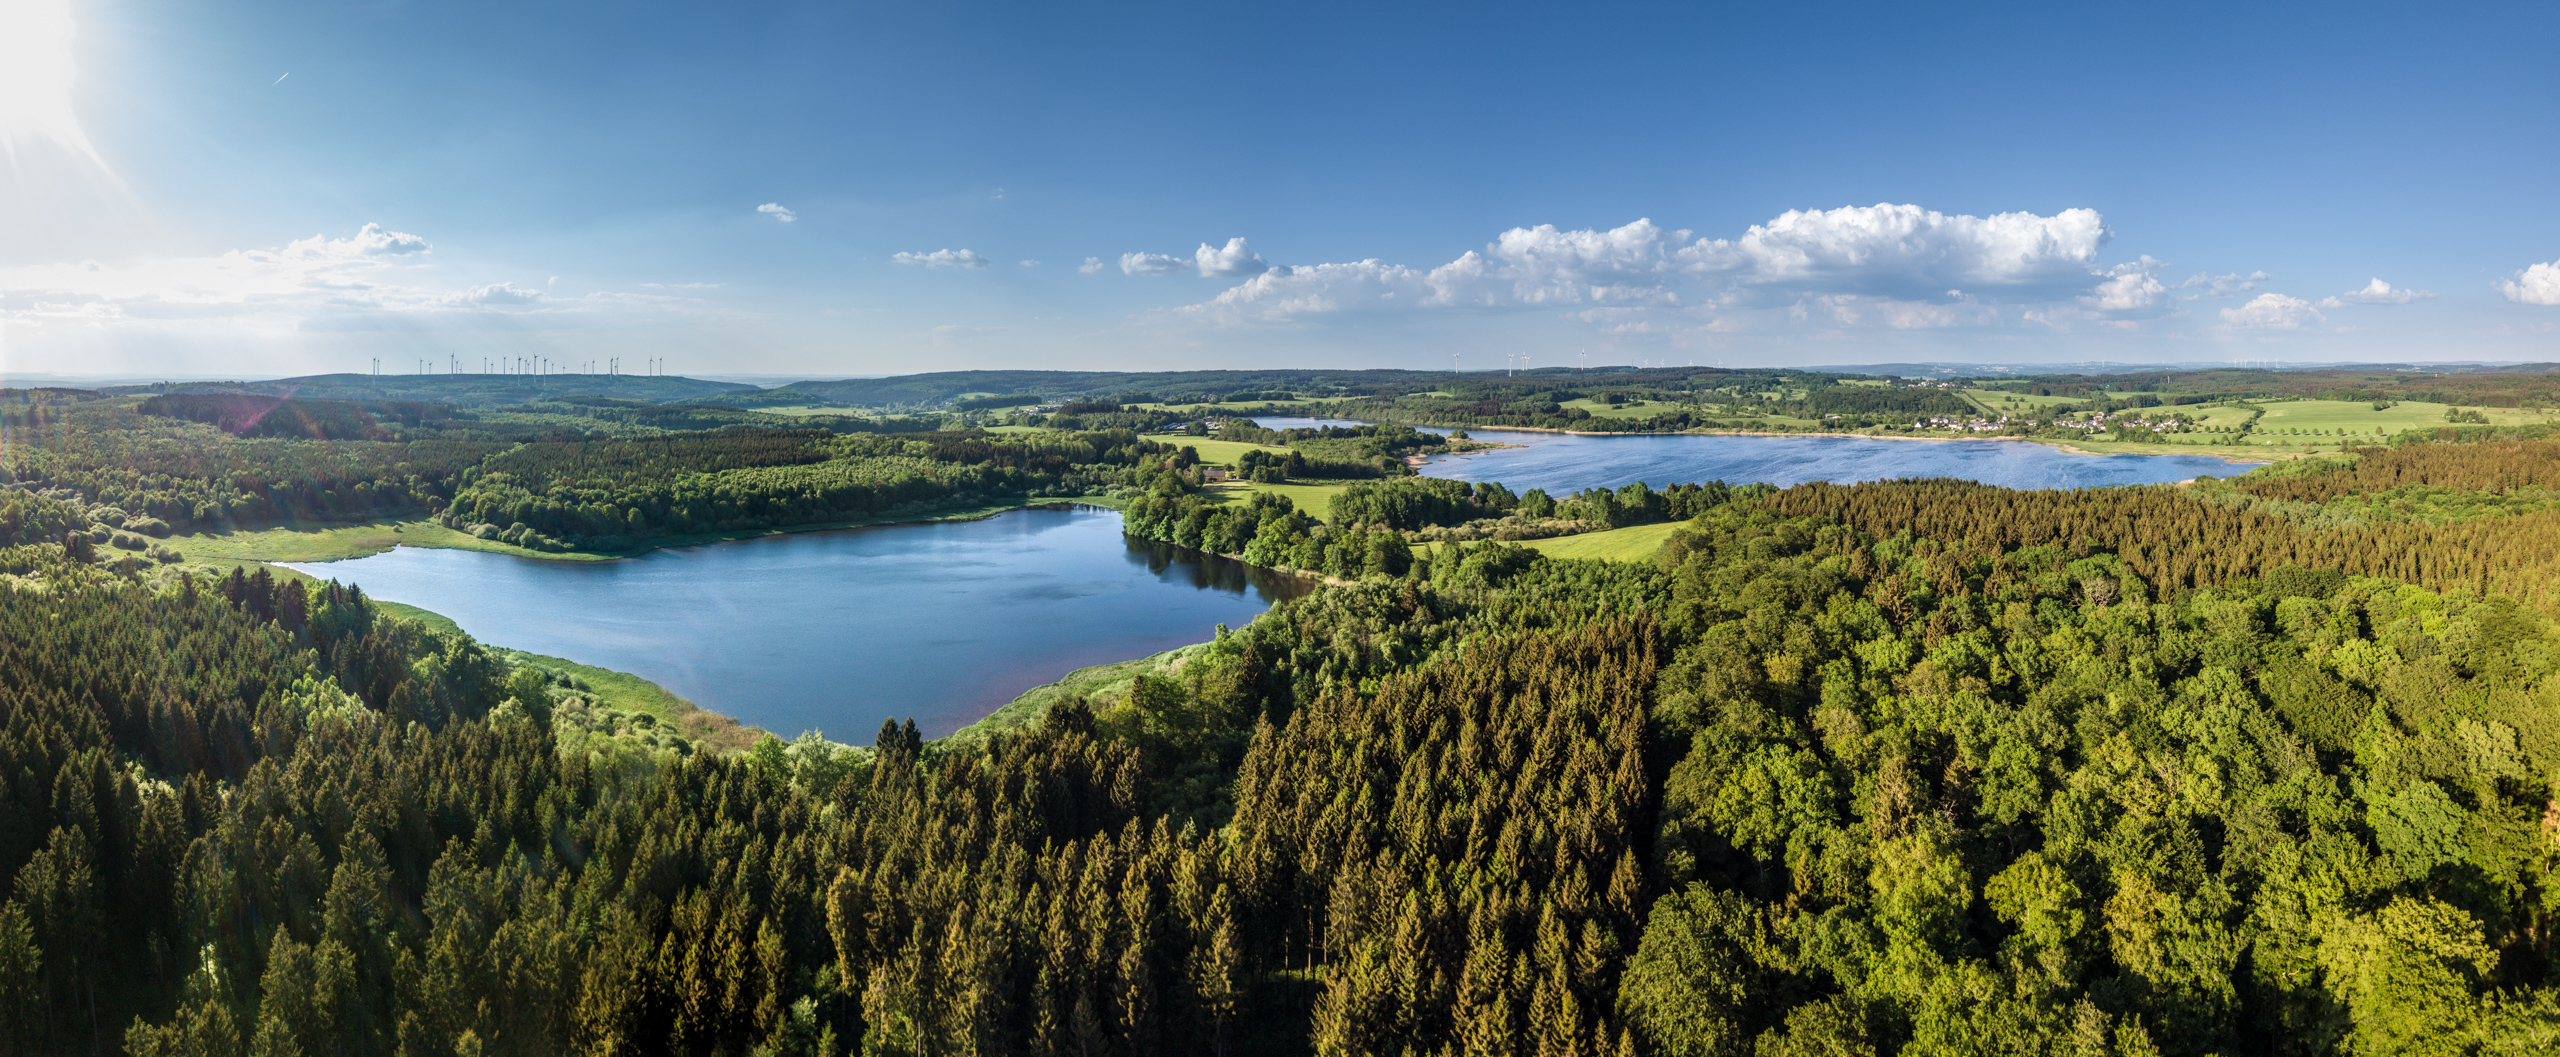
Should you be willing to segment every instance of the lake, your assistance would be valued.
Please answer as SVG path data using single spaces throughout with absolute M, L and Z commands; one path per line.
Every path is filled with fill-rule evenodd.
M 1422 467 L 1424 476 L 1475 481 L 1496 480 L 1517 492 L 1539 487 L 1556 497 L 1586 487 L 1616 487 L 1641 480 L 1654 487 L 1719 480 L 1733 484 L 1764 482 L 1783 486 L 1813 481 L 1844 483 L 1912 477 L 1955 477 L 2016 489 L 2048 489 L 2176 482 L 2201 476 L 2235 477 L 2262 463 L 2232 463 L 2206 456 L 2076 455 L 2045 444 L 2018 441 L 1908 440 L 1837 437 L 1774 437 L 1711 435 L 1587 436 L 1478 428 L 1475 439 L 1517 446 L 1476 453 L 1433 458 Z M 1256 420 L 1272 429 L 1359 424 L 1344 421 L 1278 417 Z
M 699 705 L 785 736 L 814 729 L 837 741 L 869 745 L 883 720 L 914 718 L 926 737 L 939 737 L 975 721 L 1027 690 L 1085 666 L 1127 660 L 1211 638 L 1218 623 L 1240 627 L 1278 600 L 1307 591 L 1305 582 L 1121 534 L 1117 512 L 1080 508 L 1012 511 L 990 519 L 784 535 L 661 551 L 613 563 L 545 561 L 483 552 L 405 547 L 362 559 L 290 565 L 310 575 L 360 584 L 369 595 L 442 613 L 483 642 L 638 674 Z
M 867 745 L 884 719 L 914 718 L 927 737 L 943 736 L 982 717 L 1024 691 L 1086 666 L 1124 660 L 1210 639 L 1216 625 L 1242 626 L 1276 601 L 1308 590 L 1305 582 L 1121 534 L 1118 513 L 1090 508 L 1013 511 L 987 520 L 793 534 L 654 552 L 639 558 L 601 563 L 546 561 L 480 552 L 406 547 L 363 559 L 291 565 L 311 575 L 359 584 L 371 595 L 441 613 L 484 642 L 639 674 L 700 705 L 786 736 L 814 729 L 838 741 Z M 2247 469 L 2201 457 L 2077 456 L 2033 443 L 1684 435 L 1602 437 L 1482 430 L 1478 436 L 1519 446 L 1426 463 L 1425 474 L 1567 493 L 1582 487 L 1707 481 L 1792 483 L 1951 475 L 2022 489 L 2154 483 Z M 1318 420 L 1271 418 L 1272 429 L 1324 424 Z

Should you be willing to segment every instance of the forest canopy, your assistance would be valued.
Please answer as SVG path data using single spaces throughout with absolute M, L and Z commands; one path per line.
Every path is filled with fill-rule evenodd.
M 0 518 L 0 1038 L 8 1054 L 1176 1054 L 1888 1055 L 2531 1054 L 2560 1047 L 2554 916 L 2560 909 L 2560 652 L 2551 441 L 2395 447 L 2206 486 L 2019 492 L 1957 482 L 1589 490 L 1558 498 L 1458 482 L 1377 479 L 1342 489 L 1325 524 L 1274 492 L 1211 503 L 1196 452 L 1134 434 L 744 430 L 506 441 L 430 466 L 420 440 L 328 442 L 338 460 L 291 469 L 289 437 L 197 444 L 212 425 L 71 397 L 10 406 L 48 445 L 13 449 Z M 1025 727 L 936 744 L 895 723 L 859 750 L 808 737 L 727 751 L 606 705 L 571 679 L 404 619 L 342 584 L 158 567 L 91 534 L 140 531 L 150 506 L 110 507 L 91 485 L 155 495 L 275 494 L 322 471 L 451 515 L 567 538 L 745 518 L 795 519 L 999 488 L 1126 487 L 1129 530 L 1333 579 L 1108 697 L 1066 700 Z M 1540 503 L 1596 524 L 1679 523 L 1651 562 L 1567 561 L 1505 542 L 1416 543 L 1415 534 Z M 125 452 L 225 473 L 136 473 Z

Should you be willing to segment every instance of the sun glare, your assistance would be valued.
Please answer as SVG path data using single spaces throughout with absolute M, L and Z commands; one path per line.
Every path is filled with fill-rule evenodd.
M 72 107 L 72 84 L 76 72 L 73 51 L 74 24 L 70 0 L 0 0 L 0 143 L 13 158 L 26 144 L 46 139 L 85 157 L 96 157 Z

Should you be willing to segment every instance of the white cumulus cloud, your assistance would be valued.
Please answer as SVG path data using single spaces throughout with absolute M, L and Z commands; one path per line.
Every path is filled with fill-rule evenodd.
M 2049 217 L 2020 212 L 1981 217 L 1944 214 L 1909 204 L 1786 212 L 1731 239 L 1703 238 L 1643 218 L 1611 229 L 1569 229 L 1543 225 L 1507 229 L 1484 247 L 1427 270 L 1371 261 L 1305 266 L 1265 266 L 1254 278 L 1186 311 L 1224 320 L 1284 318 L 1298 314 L 1395 306 L 1503 308 L 1590 305 L 1683 309 L 1705 304 L 1768 303 L 1773 293 L 1815 297 L 1855 296 L 1823 311 L 1887 326 L 1948 326 L 1998 317 L 1978 305 L 2079 299 L 2096 311 L 2126 316 L 2166 312 L 2171 299 L 2152 259 L 2103 269 L 2096 255 L 2111 234 L 2096 210 L 2070 208 Z M 1231 259 L 1255 261 L 1239 238 L 1220 251 L 1204 245 L 1197 255 L 1202 275 L 1218 275 Z M 1170 274 L 1179 267 L 1173 258 L 1131 253 L 1121 265 L 1130 274 Z M 1929 312 L 1885 305 L 1978 306 Z
M 900 252 L 893 255 L 893 262 L 903 265 L 919 265 L 929 268 L 958 268 L 979 269 L 988 268 L 991 262 L 983 256 L 969 249 L 964 248 L 956 250 L 946 248 L 926 253 Z
M 1276 321 L 1298 316 L 1423 304 L 1433 293 L 1425 273 L 1372 260 L 1293 267 L 1276 267 L 1226 291 L 1210 302 L 1183 310 L 1190 314 L 1225 321 L 1257 320 Z
M 235 250 L 211 256 L 149 257 L 111 262 L 90 260 L 0 268 L 0 329 L 26 328 L 48 341 L 79 341 L 74 331 L 147 330 L 206 337 L 254 335 L 263 340 L 289 340 L 296 334 L 416 331 L 420 327 L 463 326 L 496 312 L 527 319 L 539 314 L 548 326 L 587 326 L 606 313 L 695 311 L 681 299 L 657 295 L 596 292 L 569 298 L 511 281 L 457 286 L 441 280 L 429 263 L 430 243 L 420 236 L 369 224 L 347 237 L 312 236 L 272 248 Z
M 2500 281 L 2496 286 L 2508 300 L 2518 303 L 2545 306 L 2560 306 L 2560 261 L 2534 264 L 2518 272 L 2510 279 Z
M 283 252 L 286 257 L 304 260 L 350 260 L 366 258 L 395 257 L 426 253 L 431 249 L 426 240 L 413 234 L 384 230 L 377 224 L 367 223 L 351 238 L 334 240 L 318 235 L 289 243 Z
M 1105 263 L 1098 257 L 1088 257 L 1076 268 L 1080 273 L 1089 275 L 1098 273 L 1104 269 Z
M 778 203 L 769 202 L 756 207 L 756 212 L 773 216 L 778 221 L 784 223 L 791 223 L 796 221 L 797 217 L 794 211 Z
M 1471 252 L 1435 271 L 1443 295 L 1452 303 L 1500 303 L 1537 304 L 1591 302 L 1664 302 L 1677 300 L 1667 287 L 1676 272 L 1667 255 L 1690 234 L 1685 231 L 1667 231 L 1644 217 L 1614 229 L 1561 230 L 1551 225 L 1505 230 L 1481 255 Z
M 1976 292 L 2084 289 L 2091 287 L 2098 249 L 2112 237 L 2100 214 L 2091 209 L 2068 209 L 2049 217 L 2021 212 L 1982 217 L 1944 214 L 1912 205 L 1883 204 L 1821 211 L 1790 211 L 1732 240 L 1703 239 L 1678 251 L 1679 262 L 1697 273 L 1727 276 L 1745 285 L 1830 293 L 1878 293 L 1923 298 L 1951 288 Z
M 1042 262 L 1034 259 L 1022 259 L 1018 261 L 1018 265 L 1022 267 L 1036 267 L 1040 266 Z
M 2087 295 L 2079 299 L 2082 305 L 2100 312 L 2123 314 L 2137 314 L 2156 311 L 2168 306 L 2171 292 L 2154 275 L 2161 263 L 2145 255 L 2137 261 L 2118 265 L 2108 270 L 2105 278 Z
M 2319 308 L 2333 309 L 2352 304 L 2367 305 L 2399 305 L 2437 296 L 2432 292 L 2399 288 L 2377 277 L 2371 279 L 2364 288 L 2324 298 L 2318 304 Z
M 1195 262 L 1200 276 L 1208 278 L 1227 278 L 1257 275 L 1269 270 L 1271 265 L 1260 256 L 1250 251 L 1244 237 L 1235 237 L 1228 240 L 1223 248 L 1214 248 L 1204 241 L 1195 252 Z
M 2235 273 L 2228 273 L 2218 276 L 2200 272 L 2181 283 L 2179 289 L 2201 291 L 2187 296 L 2191 299 L 2228 297 L 2254 290 L 2259 283 L 2269 278 L 2268 273 L 2261 271 L 2255 271 L 2245 276 Z
M 2314 323 L 2322 322 L 2326 319 L 2311 302 L 2269 291 L 2240 306 L 2219 310 L 2226 324 L 2234 328 L 2292 330 Z
M 1136 252 L 1122 254 L 1119 260 L 1119 265 L 1124 274 L 1158 276 L 1176 274 L 1191 268 L 1193 263 L 1171 255 Z
M 516 287 L 510 281 L 474 287 L 447 296 L 446 301 L 452 304 L 494 306 L 527 305 L 543 300 L 546 295 L 541 289 Z

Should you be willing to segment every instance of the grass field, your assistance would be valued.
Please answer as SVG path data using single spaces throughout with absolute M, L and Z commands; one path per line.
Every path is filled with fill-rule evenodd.
M 1262 450 L 1286 456 L 1288 448 L 1200 438 L 1178 437 L 1150 438 L 1180 447 L 1186 446 L 1195 448 L 1204 463 L 1231 467 L 1243 453 L 1250 450 Z
M 477 537 L 423 520 L 328 524 L 262 530 L 174 536 L 165 542 L 193 563 L 227 567 L 244 562 L 322 562 L 369 556 L 401 545 L 482 551 L 569 561 L 609 560 L 613 556 L 581 552 L 541 553 Z
M 1205 492 L 1213 501 L 1221 503 L 1242 502 L 1253 492 L 1269 492 L 1289 498 L 1297 510 L 1319 520 L 1327 519 L 1332 497 L 1358 481 L 1295 482 L 1284 484 L 1267 484 L 1233 481 L 1210 486 Z
M 2405 401 L 2378 411 L 2366 402 L 2302 400 L 2258 403 L 2266 411 L 2257 424 L 2257 433 L 2277 433 L 2297 429 L 2309 434 L 2366 437 L 2384 436 L 2377 429 L 2392 433 L 2407 429 L 2445 426 L 2446 405 Z
M 1521 541 L 1521 545 L 1558 559 L 1593 559 L 1623 561 L 1649 561 L 1669 536 L 1684 526 L 1686 522 L 1669 522 L 1531 541 Z M 1433 543 L 1417 548 L 1427 552 L 1438 550 L 1448 545 Z
M 1597 559 L 1623 561 L 1649 561 L 1671 534 L 1684 526 L 1685 521 L 1636 526 L 1595 533 L 1531 541 L 1527 545 L 1551 557 L 1563 559 Z

